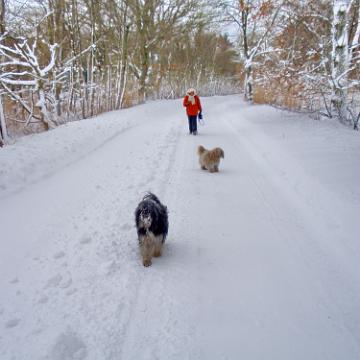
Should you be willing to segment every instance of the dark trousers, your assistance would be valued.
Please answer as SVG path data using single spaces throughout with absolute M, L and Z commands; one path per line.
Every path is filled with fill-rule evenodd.
M 189 132 L 192 133 L 197 132 L 197 115 L 188 115 L 189 128 Z

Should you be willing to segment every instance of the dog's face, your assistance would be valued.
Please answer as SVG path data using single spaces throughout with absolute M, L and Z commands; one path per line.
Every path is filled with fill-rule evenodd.
M 138 234 L 143 235 L 149 231 L 151 232 L 156 236 L 162 234 L 165 238 L 168 230 L 168 225 L 167 208 L 162 204 L 160 202 L 156 196 L 150 193 L 144 197 L 137 207 L 135 211 L 135 220 Z
M 224 158 L 224 152 L 221 148 L 217 147 L 219 148 L 215 148 L 213 151 L 214 153 L 214 157 L 218 159 L 216 160 L 220 160 L 220 158 Z
M 148 206 L 145 205 L 141 207 L 139 215 L 139 223 L 140 227 L 147 229 L 151 227 L 153 219 L 152 218 L 151 211 Z

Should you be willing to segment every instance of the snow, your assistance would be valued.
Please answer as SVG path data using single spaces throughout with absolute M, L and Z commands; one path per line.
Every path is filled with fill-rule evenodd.
M 0 264 L 0 356 L 1 360 L 158 359 L 341 359 L 354 360 L 360 358 L 360 280 L 358 228 L 360 193 L 358 182 L 360 177 L 359 134 L 334 122 L 321 122 L 266 106 L 248 106 L 237 96 L 202 98 L 205 126 L 199 127 L 199 137 L 188 135 L 182 99 L 152 102 L 129 109 L 104 114 L 96 118 L 67 124 L 49 132 L 25 137 L 0 150 L 0 231 L 1 241 Z M 147 190 L 153 191 L 169 208 L 169 236 L 162 257 L 154 260 L 150 268 L 142 267 L 134 225 L 134 209 Z M 213 174 L 200 170 L 195 149 L 200 143 L 208 148 L 221 146 L 225 153 L 219 173 Z

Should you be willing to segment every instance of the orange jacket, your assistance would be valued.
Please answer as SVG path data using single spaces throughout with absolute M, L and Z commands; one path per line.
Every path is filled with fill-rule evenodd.
M 188 99 L 188 95 L 187 95 L 184 97 L 183 106 L 186 107 L 186 111 L 188 116 L 194 116 L 198 115 L 199 112 L 202 112 L 202 109 L 199 97 L 196 95 L 194 96 L 195 100 L 195 104 L 192 104 Z

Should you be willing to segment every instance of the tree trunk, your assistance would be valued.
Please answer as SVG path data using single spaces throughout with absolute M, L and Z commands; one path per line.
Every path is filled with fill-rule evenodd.
M 148 46 L 144 43 L 141 50 L 141 71 L 139 81 L 139 101 L 142 103 L 146 101 L 146 97 L 147 93 L 146 88 L 146 84 L 148 76 L 149 64 L 149 53 L 147 47 Z
M 244 96 L 246 101 L 252 101 L 253 97 L 252 93 L 253 89 L 252 82 L 252 65 L 249 54 L 248 33 L 248 23 L 249 11 L 246 6 L 241 6 L 241 24 L 243 40 L 243 50 L 245 61 L 244 68 L 245 68 L 244 91 Z
M 64 0 L 49 0 L 48 2 L 51 13 L 48 20 L 48 30 L 50 42 L 51 44 L 57 43 L 59 46 L 59 50 L 58 55 L 56 61 L 56 65 L 53 69 L 51 76 L 55 79 L 58 72 L 64 59 L 64 53 L 62 44 L 66 35 L 65 26 L 65 10 L 66 8 Z M 60 119 L 62 113 L 61 104 L 61 99 L 62 85 L 59 81 L 54 86 L 54 93 L 56 114 Z
M 120 69 L 120 82 L 118 92 L 116 108 L 118 109 L 122 108 L 123 104 L 124 97 L 126 85 L 126 80 L 128 61 L 128 39 L 130 26 L 126 24 L 127 18 L 127 6 L 124 13 L 124 28 L 122 46 L 121 68 Z
M 57 126 L 56 125 L 53 119 L 53 115 L 52 113 L 48 111 L 46 104 L 46 97 L 45 92 L 43 88 L 44 86 L 42 81 L 39 81 L 38 84 L 39 107 L 42 114 L 42 120 L 45 126 L 46 130 L 53 129 Z
M 7 142 L 8 138 L 8 135 L 6 122 L 4 113 L 3 108 L 2 100 L 2 96 L 0 94 L 0 146 Z
M 0 35 L 2 35 L 5 31 L 5 0 L 0 0 Z
M 244 92 L 245 100 L 250 101 L 254 100 L 253 99 L 253 84 L 252 69 L 252 65 L 249 59 L 248 59 L 245 65 L 245 79 Z
M 333 89 L 332 102 L 342 122 L 346 123 L 348 122 L 347 115 L 347 90 L 346 90 L 349 66 L 348 39 L 348 14 L 349 0 L 334 0 L 333 5 L 332 41 L 332 79 Z

